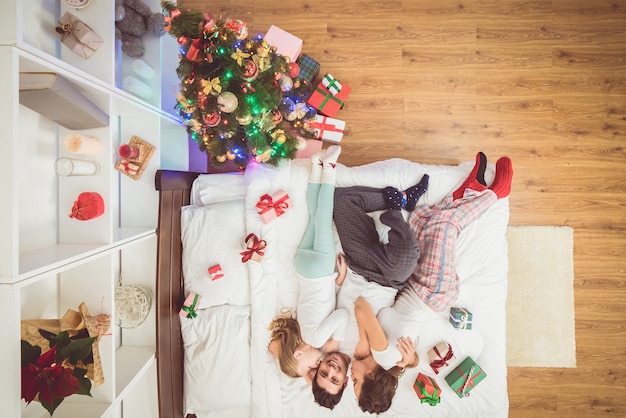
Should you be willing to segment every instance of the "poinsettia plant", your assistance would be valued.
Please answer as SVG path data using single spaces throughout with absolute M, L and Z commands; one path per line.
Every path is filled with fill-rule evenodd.
M 76 394 L 91 396 L 91 382 L 86 376 L 87 370 L 86 365 L 93 362 L 92 345 L 96 338 L 89 336 L 86 329 L 71 337 L 67 331 L 55 334 L 40 330 L 40 334 L 49 341 L 50 349 L 42 353 L 41 347 L 32 345 L 25 340 L 21 340 L 21 397 L 29 404 L 34 400 L 38 400 L 51 416 L 66 397 Z

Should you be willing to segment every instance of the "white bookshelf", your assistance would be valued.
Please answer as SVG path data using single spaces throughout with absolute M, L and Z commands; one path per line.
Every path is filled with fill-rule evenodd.
M 114 290 L 118 284 L 139 284 L 155 292 L 158 195 L 154 186 L 154 175 L 158 168 L 185 169 L 182 163 L 161 158 L 178 152 L 176 146 L 186 147 L 187 137 L 184 128 L 173 113 L 178 82 L 175 72 L 178 54 L 176 41 L 166 34 L 162 37 L 144 36 L 146 52 L 142 58 L 156 73 L 146 81 L 152 92 L 149 98 L 135 96 L 122 88 L 122 78 L 133 73 L 131 58 L 124 55 L 114 35 L 114 1 L 94 0 L 82 10 L 68 9 L 58 0 L 9 0 L 3 4 L 4 19 L 0 29 L 0 124 L 3 130 L 0 146 L 0 177 L 6 194 L 0 204 L 0 312 L 3 322 L 0 332 L 0 366 L 4 372 L 0 380 L 0 402 L 3 406 L 3 416 L 44 417 L 49 415 L 36 401 L 27 406 L 20 398 L 20 320 L 60 318 L 67 309 L 76 309 L 84 301 L 92 314 L 114 314 Z M 153 305 L 146 321 L 136 328 L 124 329 L 117 327 L 113 317 L 109 334 L 102 337 L 99 346 L 105 378 L 105 384 L 92 389 L 92 397 L 74 395 L 66 399 L 55 412 L 54 417 L 123 417 L 156 409 L 156 314 Z M 54 73 L 66 80 L 88 100 L 108 115 L 108 125 L 75 131 L 20 103 L 20 72 Z M 60 42 L 54 32 L 55 24 L 68 10 L 91 27 L 104 40 L 102 45 L 88 60 L 80 57 Z M 156 150 L 139 180 L 135 180 L 115 170 L 117 146 L 130 140 L 131 136 L 137 136 L 155 146 Z M 68 216 L 79 192 L 98 192 L 106 202 L 104 215 L 88 221 L 78 221 Z M 56 159 L 62 156 L 93 160 L 100 166 L 96 175 L 81 177 L 58 177 L 53 169 Z M 63 140 L 69 132 L 99 138 L 103 151 L 93 156 L 73 155 L 64 148 Z M 160 0 L 145 0 L 154 12 L 161 11 Z M 163 152 L 164 147 L 173 147 L 172 152 Z

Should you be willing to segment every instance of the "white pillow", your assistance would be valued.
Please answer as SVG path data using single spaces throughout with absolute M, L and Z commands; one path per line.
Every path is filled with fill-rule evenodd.
M 238 172 L 234 173 L 206 174 L 199 175 L 193 183 L 190 197 L 192 205 L 208 205 L 213 203 L 244 199 L 246 195 L 246 191 L 243 173 Z
M 199 311 L 197 317 L 192 319 L 181 317 L 181 330 L 184 347 L 184 394 L 186 414 L 196 414 L 200 416 L 210 411 L 241 407 L 251 403 L 250 342 L 250 309 L 246 306 L 228 306 L 224 305 Z
M 247 265 L 242 263 L 240 254 L 246 247 L 244 240 L 246 236 L 243 200 L 210 204 L 206 206 L 184 206 L 181 211 L 181 224 L 182 258 L 185 296 L 192 292 L 202 297 L 196 308 L 200 309 L 224 304 L 239 305 L 250 305 L 249 277 Z M 223 277 L 213 281 L 209 276 L 208 269 L 218 264 L 222 267 Z

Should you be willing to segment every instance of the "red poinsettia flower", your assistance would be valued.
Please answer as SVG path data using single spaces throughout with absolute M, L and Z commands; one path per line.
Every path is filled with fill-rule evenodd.
M 79 388 L 79 382 L 77 378 L 72 375 L 73 369 L 65 367 L 55 361 L 55 355 L 57 346 L 55 345 L 51 349 L 40 355 L 35 363 L 29 363 L 23 366 L 21 370 L 22 390 L 22 397 L 28 404 L 38 396 L 42 404 L 52 405 L 55 400 L 69 396 L 78 392 Z

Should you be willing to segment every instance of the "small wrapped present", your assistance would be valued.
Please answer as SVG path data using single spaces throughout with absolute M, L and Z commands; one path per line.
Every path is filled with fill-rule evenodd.
M 285 191 L 281 190 L 272 195 L 268 194 L 262 195 L 256 205 L 257 211 L 261 217 L 264 223 L 268 223 L 281 216 L 293 205 L 288 194 Z
M 299 73 L 297 77 L 308 80 L 312 84 L 318 75 L 321 67 L 319 63 L 307 54 L 304 53 L 298 58 L 297 63 L 299 66 Z
M 211 280 L 214 281 L 219 279 L 223 277 L 224 275 L 220 264 L 218 264 L 213 266 L 208 269 L 208 273 Z
M 87 59 L 102 45 L 103 41 L 91 28 L 70 12 L 66 12 L 57 23 L 55 30 L 57 37 L 68 47 L 75 53 L 86 59 Z
M 323 114 L 330 117 L 335 117 L 337 113 L 344 105 L 345 100 L 351 91 L 351 88 L 343 83 L 341 91 L 336 95 L 331 94 L 326 87 L 324 87 L 321 81 L 312 93 L 307 102 L 318 110 Z
M 418 397 L 422 403 L 427 403 L 432 406 L 437 405 L 441 400 L 441 391 L 440 387 L 434 378 L 418 372 L 418 375 L 414 383 L 413 387 Z
M 272 25 L 264 36 L 264 40 L 271 46 L 276 47 L 276 53 L 280 55 L 288 57 L 291 61 L 296 62 L 302 51 L 302 40 L 291 34 L 276 26 Z
M 470 357 L 468 357 L 449 373 L 445 378 L 446 381 L 458 396 L 461 398 L 469 396 L 469 392 L 485 378 L 486 374 L 476 362 Z
M 201 296 L 193 292 L 190 292 L 183 304 L 183 305 L 179 313 L 180 316 L 190 318 L 196 318 L 197 316 L 196 306 L 198 305 L 201 299 Z
M 451 360 L 455 359 L 454 353 L 452 347 L 449 343 L 441 342 L 430 349 L 427 354 L 429 358 L 429 364 L 435 374 L 439 374 L 439 369 L 443 367 L 448 366 Z
M 326 74 L 322 79 L 322 85 L 327 88 L 330 93 L 336 96 L 340 92 L 342 88 L 342 84 L 335 78 L 330 74 Z
M 251 260 L 257 262 L 261 261 L 265 251 L 267 245 L 265 240 L 260 239 L 253 233 L 249 233 L 245 239 L 247 249 L 239 254 L 242 255 L 242 263 L 244 263 Z
M 317 138 L 327 142 L 337 143 L 341 142 L 345 128 L 345 121 L 328 117 L 321 115 L 316 115 L 314 119 L 308 122 L 308 126 L 313 129 L 316 134 Z
M 105 209 L 104 201 L 101 195 L 95 192 L 83 192 L 78 195 L 77 199 L 74 203 L 69 217 L 77 220 L 84 221 L 96 218 L 100 216 L 104 213 Z
M 457 329 L 463 329 L 472 330 L 472 321 L 473 317 L 472 313 L 463 308 L 453 307 L 450 310 L 450 314 L 449 319 L 451 324 Z

